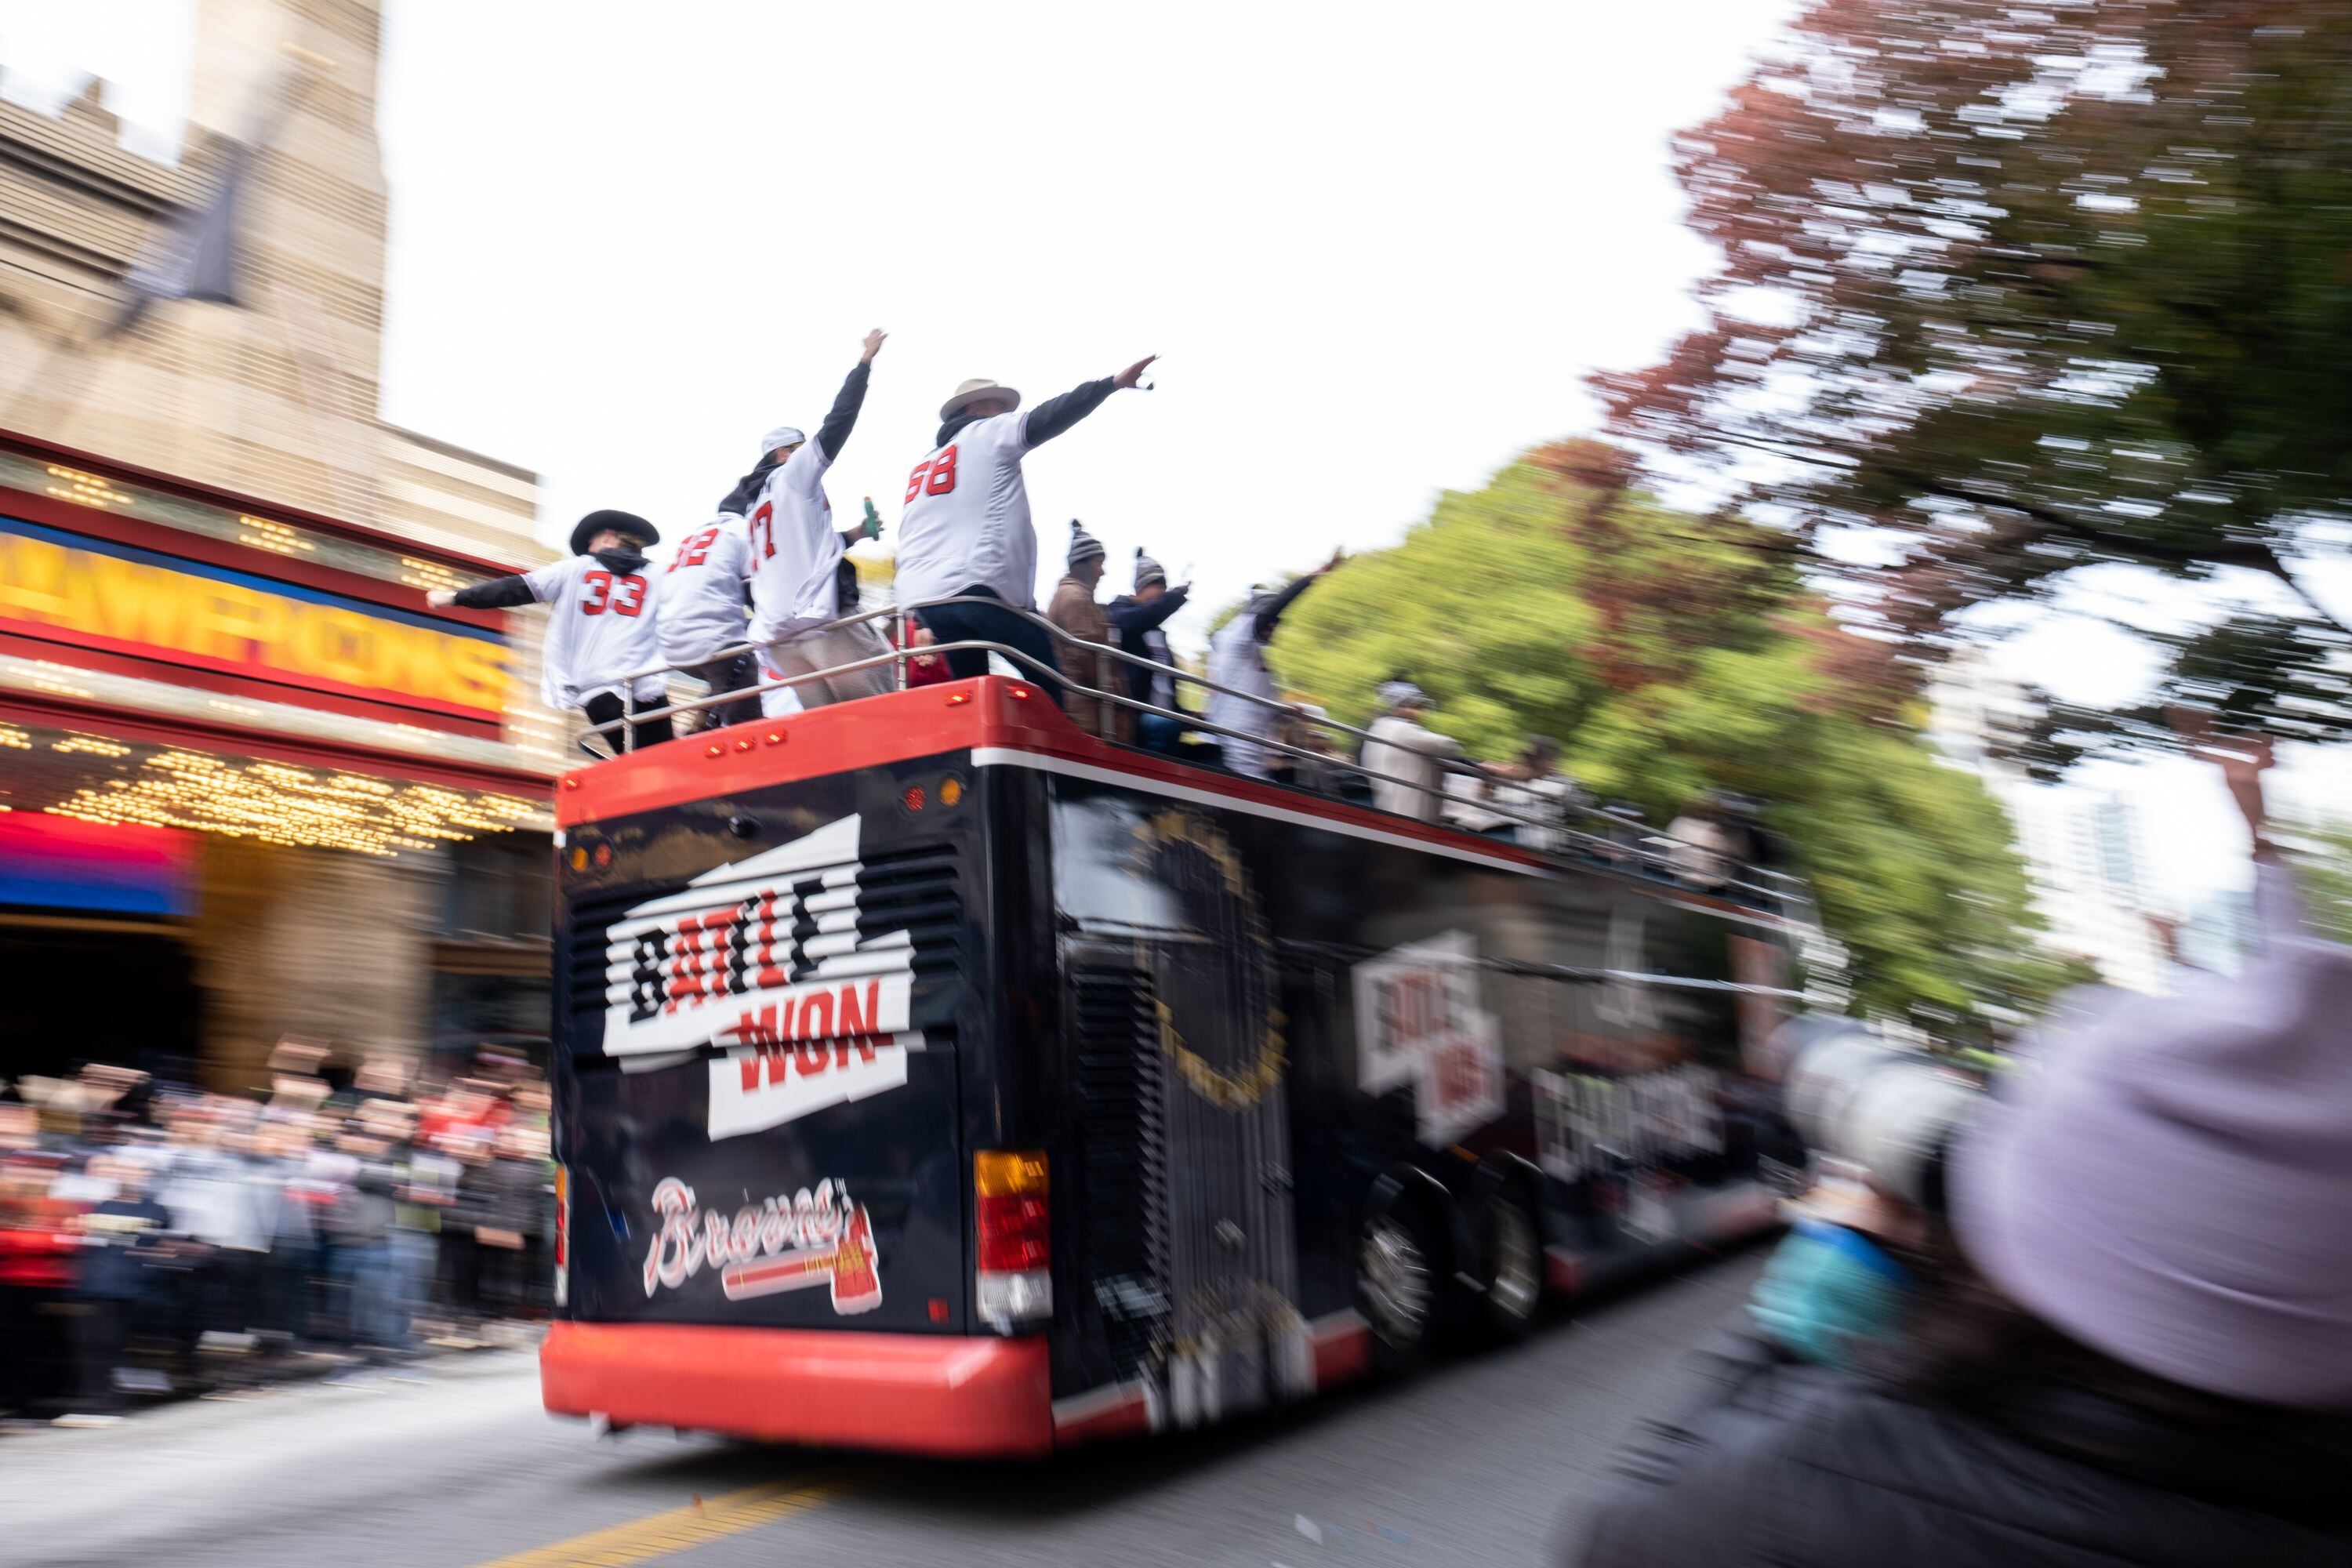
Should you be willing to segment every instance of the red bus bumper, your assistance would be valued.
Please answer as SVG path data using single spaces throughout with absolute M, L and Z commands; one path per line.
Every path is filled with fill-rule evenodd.
M 1043 1457 L 1055 1445 L 1046 1343 L 1043 1337 L 1007 1339 L 849 1331 L 557 1321 L 540 1350 L 543 1403 L 550 1413 L 604 1418 L 615 1426 L 646 1425 L 719 1432 L 760 1439 L 955 1457 Z

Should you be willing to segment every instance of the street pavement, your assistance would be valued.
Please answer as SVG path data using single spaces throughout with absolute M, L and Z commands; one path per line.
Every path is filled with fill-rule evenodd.
M 642 1431 L 603 1438 L 540 1411 L 532 1358 L 515 1351 L 440 1362 L 415 1372 L 162 1408 L 104 1430 L 38 1430 L 0 1437 L 0 1564 L 282 1568 L 564 1568 L 568 1564 L 759 1565 L 1242 1564 L 1251 1568 L 1424 1568 L 1427 1564 L 1553 1563 L 1607 1481 L 1613 1452 L 1642 1419 L 1671 1413 L 1690 1393 L 1686 1352 L 1735 1309 L 1762 1262 L 1752 1251 L 1592 1307 L 1510 1349 L 1453 1360 L 1410 1382 L 1344 1393 L 1278 1417 L 1212 1431 L 1084 1450 L 1040 1466 L 974 1465 L 819 1453 Z

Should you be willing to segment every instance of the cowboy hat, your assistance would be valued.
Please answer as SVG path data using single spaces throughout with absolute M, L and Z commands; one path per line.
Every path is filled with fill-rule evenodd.
M 1006 400 L 1015 409 L 1021 402 L 1021 394 L 1016 390 L 987 378 L 973 378 L 962 382 L 949 399 L 940 406 L 940 416 L 943 421 L 954 418 L 969 403 L 984 395 Z
M 639 538 L 643 545 L 648 547 L 658 542 L 659 536 L 655 525 L 635 514 L 610 509 L 593 511 L 583 517 L 572 531 L 570 542 L 573 555 L 588 553 L 588 542 L 595 534 L 609 529 Z

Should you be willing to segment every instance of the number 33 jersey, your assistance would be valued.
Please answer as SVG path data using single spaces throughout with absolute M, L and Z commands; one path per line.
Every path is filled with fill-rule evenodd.
M 910 606 L 953 597 L 969 586 L 985 586 L 1016 608 L 1034 609 L 1036 543 L 1021 463 L 1026 452 L 1028 411 L 1019 410 L 974 421 L 914 467 L 898 526 L 896 584 L 899 603 Z
M 559 710 L 576 708 L 599 690 L 621 691 L 627 677 L 662 663 L 657 641 L 655 567 L 640 559 L 635 570 L 617 571 L 604 558 L 583 555 L 554 563 L 523 575 L 535 600 L 552 608 L 542 649 L 541 690 L 544 702 Z M 662 696 L 666 684 L 658 675 L 635 679 L 634 696 L 642 702 Z

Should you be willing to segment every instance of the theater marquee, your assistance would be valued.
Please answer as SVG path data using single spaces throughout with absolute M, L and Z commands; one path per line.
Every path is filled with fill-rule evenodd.
M 497 720 L 505 696 L 504 643 L 495 633 L 328 592 L 0 516 L 0 633 L 255 682 L 472 719 Z

